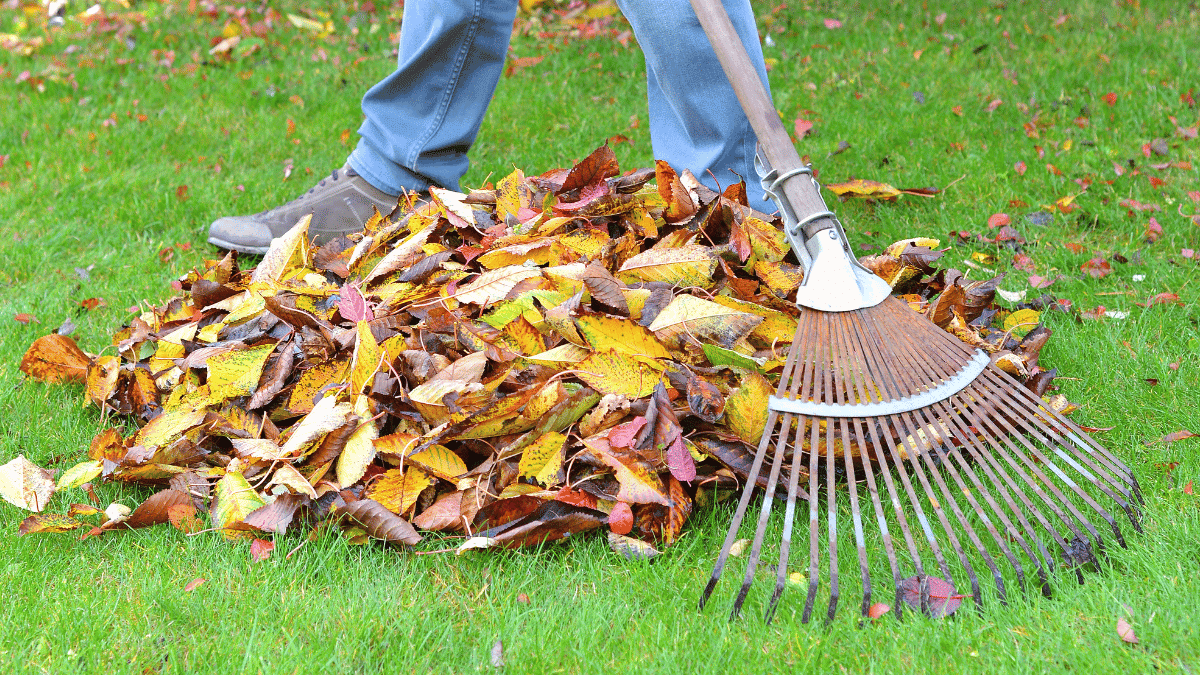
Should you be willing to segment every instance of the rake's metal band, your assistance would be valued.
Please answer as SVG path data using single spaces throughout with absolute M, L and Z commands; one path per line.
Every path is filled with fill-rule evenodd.
M 883 416 L 907 412 L 928 406 L 946 399 L 967 387 L 990 364 L 990 357 L 980 349 L 955 375 L 938 386 L 920 393 L 888 401 L 848 404 L 825 403 L 770 396 L 768 409 L 776 411 L 811 416 L 846 418 L 861 418 Z

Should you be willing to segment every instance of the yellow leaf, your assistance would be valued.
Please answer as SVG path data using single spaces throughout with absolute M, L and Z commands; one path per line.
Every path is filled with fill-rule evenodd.
M 785 298 L 800 285 L 803 279 L 803 270 L 798 266 L 783 262 L 775 262 L 759 261 L 754 264 L 753 270 L 756 277 L 771 290 L 776 297 Z
M 503 223 L 508 215 L 517 218 L 520 209 L 529 205 L 529 193 L 523 186 L 525 178 L 523 172 L 517 169 L 500 181 L 498 186 L 496 208 L 498 218 Z
M 211 356 L 206 362 L 210 392 L 210 398 L 214 403 L 237 397 L 249 395 L 257 388 L 265 363 L 276 347 L 274 342 L 244 349 L 232 350 Z
M 659 281 L 683 287 L 710 288 L 715 283 L 714 273 L 718 264 L 717 259 L 710 248 L 698 245 L 689 245 L 676 248 L 653 248 L 638 254 L 626 261 L 617 272 L 617 278 L 626 283 Z
M 1019 338 L 1023 337 L 1040 322 L 1040 312 L 1028 308 L 1015 311 L 1007 316 L 1004 321 L 1004 329 Z
M 674 348 L 680 345 L 690 337 L 703 342 L 711 342 L 728 347 L 746 336 L 763 321 L 763 317 L 737 310 L 687 294 L 682 294 L 675 297 L 659 314 L 649 328 L 663 343 Z
M 742 377 L 741 386 L 733 390 L 726 400 L 725 414 L 729 428 L 743 440 L 753 445 L 757 445 L 763 433 L 768 413 L 768 400 L 772 390 L 766 378 L 756 372 L 748 371 Z
M 77 464 L 62 474 L 57 481 L 57 489 L 64 489 L 77 487 L 98 477 L 102 471 L 102 462 L 98 460 L 89 460 Z
M 765 345 L 790 343 L 793 339 L 797 326 L 796 320 L 790 316 L 779 311 L 753 303 L 742 301 L 726 296 L 715 296 L 712 301 L 733 309 L 763 317 L 763 321 L 754 328 L 750 335 L 759 340 Z
M 305 414 L 313 410 L 314 400 L 320 392 L 329 385 L 344 382 L 350 369 L 349 361 L 338 359 L 325 362 L 303 372 L 298 378 L 290 396 L 287 407 L 288 411 L 295 414 Z
M 937 248 L 940 244 L 940 240 L 926 237 L 916 237 L 899 240 L 890 245 L 885 251 L 885 255 L 899 257 L 909 245 L 916 247 L 926 247 L 932 249 Z
M 415 504 L 421 492 L 433 482 L 422 470 L 410 465 L 406 467 L 392 469 L 386 472 L 368 488 L 366 496 L 377 501 L 390 511 L 398 515 L 403 515 Z
M 901 193 L 898 189 L 888 184 L 864 179 L 859 179 L 841 183 L 828 184 L 823 187 L 842 197 L 855 197 L 888 201 L 893 201 L 898 198 Z
M 461 458 L 448 448 L 442 445 L 434 445 L 409 457 L 406 461 L 439 478 L 453 482 L 467 472 L 468 468 Z
M 611 350 L 594 352 L 577 364 L 578 377 L 602 394 L 619 394 L 634 399 L 641 398 L 650 394 L 661 379 L 664 367 L 656 361 Z
M 152 420 L 138 431 L 131 445 L 140 445 L 148 448 L 164 446 L 175 441 L 187 431 L 203 423 L 206 413 L 202 410 L 180 410 L 182 411 L 166 412 Z
M 370 330 L 368 322 L 360 320 L 357 324 L 357 339 L 353 356 L 350 378 L 350 391 L 354 394 L 360 394 L 367 386 L 371 384 L 376 373 L 382 365 L 383 352 Z
M 746 231 L 755 257 L 759 260 L 769 262 L 780 262 L 790 250 L 790 244 L 783 230 L 757 218 L 749 217 L 743 221 L 742 226 Z
M 563 366 L 579 363 L 591 353 L 587 348 L 567 342 L 554 348 L 527 358 L 532 362 L 544 365 Z
M 352 411 L 352 406 L 348 403 L 338 403 L 336 392 L 327 392 L 326 396 L 319 401 L 308 414 L 292 427 L 291 435 L 283 446 L 281 453 L 283 457 L 293 457 L 306 446 L 343 425 L 347 417 Z
M 556 240 L 552 238 L 543 238 L 529 242 L 510 245 L 489 251 L 477 259 L 481 267 L 488 269 L 493 269 L 515 265 L 524 265 L 526 261 L 532 261 L 539 265 L 545 265 L 550 263 L 552 259 L 552 245 Z
M 255 268 L 251 276 L 251 284 L 267 284 L 278 281 L 284 273 L 294 268 L 307 266 L 308 244 L 307 232 L 311 218 L 311 213 L 301 218 L 292 228 L 282 235 L 272 240 L 270 247 L 261 262 Z
M 519 477 L 532 479 L 543 485 L 548 486 L 558 482 L 558 477 L 563 465 L 563 450 L 567 438 L 562 433 L 551 432 L 544 435 L 523 450 L 518 469 Z
M 638 460 L 615 454 L 610 448 L 606 436 L 594 436 L 584 440 L 584 444 L 602 461 L 612 469 L 621 488 L 616 496 L 617 500 L 633 504 L 653 504 L 670 505 L 670 500 L 662 483 L 655 472 L 649 469 L 648 465 Z
M 105 402 L 114 394 L 120 373 L 120 358 L 112 355 L 103 355 L 97 357 L 93 363 L 87 366 L 87 371 L 85 389 L 85 400 L 103 409 Z
M 318 497 L 314 488 L 308 480 L 297 470 L 288 464 L 281 464 L 275 471 L 268 486 L 279 486 L 294 494 L 306 495 L 313 499 Z
M 338 459 L 336 470 L 337 481 L 344 489 L 358 482 L 364 474 L 368 465 L 374 460 L 376 452 L 374 442 L 378 435 L 378 430 L 374 422 L 368 419 L 352 433 Z M 355 398 L 354 412 L 361 418 L 369 418 L 369 413 L 366 395 L 360 395 Z
M 610 350 L 653 358 L 671 358 L 671 354 L 648 329 L 628 319 L 592 314 L 575 318 L 577 329 L 595 351 L 606 351 Z
M 537 354 L 545 350 L 545 342 L 540 332 L 528 321 L 523 316 L 519 317 L 505 326 L 502 332 L 512 338 L 519 347 L 522 355 Z
M 228 470 L 215 486 L 212 510 L 212 518 L 215 526 L 221 529 L 224 537 L 231 540 L 253 537 L 249 531 L 230 528 L 242 522 L 252 512 L 265 504 L 245 478 L 242 473 Z

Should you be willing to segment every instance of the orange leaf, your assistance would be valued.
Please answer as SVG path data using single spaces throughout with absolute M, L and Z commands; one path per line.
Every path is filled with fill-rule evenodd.
M 51 383 L 82 382 L 86 379 L 87 368 L 91 361 L 91 357 L 80 349 L 72 338 L 57 334 L 50 334 L 37 339 L 26 352 L 20 364 L 20 370 L 33 379 Z

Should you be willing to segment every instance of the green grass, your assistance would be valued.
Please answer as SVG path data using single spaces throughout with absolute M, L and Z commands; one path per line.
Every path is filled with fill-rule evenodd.
M 1196 81 L 1197 3 L 1082 1 L 1059 23 L 1058 7 L 1038 2 L 979 2 L 938 4 L 874 2 L 755 3 L 772 61 L 773 96 L 788 127 L 797 116 L 815 121 L 814 134 L 797 144 L 829 182 L 862 177 L 905 187 L 947 187 L 937 198 L 904 197 L 897 204 L 834 203 L 858 246 L 884 246 L 900 237 L 986 234 L 989 215 L 1009 212 L 1039 276 L 1063 276 L 1046 291 L 1031 288 L 1008 248 L 978 241 L 953 245 L 942 262 L 987 277 L 967 264 L 972 253 L 995 254 L 1005 290 L 1053 294 L 1086 311 L 1101 305 L 1129 316 L 1092 320 L 1052 312 L 1043 318 L 1055 330 L 1042 362 L 1060 369 L 1059 391 L 1081 406 L 1074 419 L 1105 430 L 1096 436 L 1135 469 L 1146 495 L 1144 529 L 1081 586 L 1061 576 L 1052 599 L 1029 595 L 940 622 L 915 617 L 860 627 L 849 597 L 833 625 L 798 624 L 802 590 L 791 589 L 771 627 L 758 620 L 769 580 L 761 578 L 742 622 L 725 621 L 734 582 L 728 579 L 703 615 L 694 609 L 730 514 L 727 507 L 699 512 L 680 543 L 654 562 L 629 563 L 609 552 L 602 536 L 588 536 L 536 551 L 411 556 L 326 535 L 284 558 L 303 538 L 283 537 L 272 559 L 251 564 L 247 545 L 159 528 L 76 541 L 71 535 L 15 536 L 24 512 L 0 503 L 0 580 L 8 610 L 0 621 L 0 666 L 6 672 L 344 672 L 487 671 L 497 639 L 511 672 L 1184 672 L 1200 668 L 1200 626 L 1193 603 L 1200 589 L 1200 502 L 1183 488 L 1200 478 L 1199 439 L 1149 443 L 1184 427 L 1198 432 L 1194 403 L 1200 399 L 1197 262 L 1180 251 L 1200 248 L 1200 228 L 1183 214 L 1200 213 L 1196 168 L 1151 168 L 1162 161 L 1200 163 L 1199 143 L 1175 132 L 1197 124 L 1200 111 L 1187 101 Z M 0 460 L 20 455 L 59 470 L 75 463 L 107 420 L 81 406 L 82 388 L 23 382 L 17 365 L 28 344 L 70 318 L 83 348 L 101 352 L 137 302 L 160 302 L 171 295 L 170 281 L 216 251 L 203 243 L 207 225 L 219 215 L 260 210 L 299 193 L 342 161 L 352 146 L 361 92 L 391 69 L 398 6 L 367 12 L 353 2 L 286 3 L 279 11 L 325 10 L 335 32 L 323 38 L 276 19 L 263 51 L 240 62 L 219 63 L 206 53 L 233 17 L 224 7 L 197 15 L 181 2 L 136 4 L 146 22 L 85 29 L 73 20 L 33 50 L 0 53 Z M 513 55 L 547 58 L 502 80 L 463 184 L 571 165 L 612 135 L 632 140 L 613 146 L 625 169 L 652 163 L 640 52 L 607 34 L 538 40 L 532 27 L 514 40 Z M 40 14 L 23 27 L 11 1 L 0 15 L 0 33 L 42 37 Z M 1037 227 L 1022 218 L 1072 194 L 1078 209 Z M 101 497 L 135 504 L 145 493 L 121 485 L 101 485 Z M 1113 274 L 1093 280 L 1079 266 L 1098 255 L 1112 260 Z M 1132 623 L 1141 644 L 1124 645 L 1115 633 L 1118 616 Z M 1157 137 L 1168 140 L 1168 156 L 1144 158 L 1142 148 Z M 1177 293 L 1183 305 L 1138 306 L 1163 292 Z M 1161 211 L 1129 212 L 1122 199 L 1158 205 Z M 1144 241 L 1152 215 L 1164 230 L 1158 242 Z M 174 66 L 161 66 L 157 50 L 174 50 Z M 1141 175 L 1112 169 L 1133 159 Z M 189 593 L 182 588 L 196 577 L 208 581 Z M 251 24 L 263 19 L 254 5 L 245 13 Z M 19 324 L 17 313 L 34 314 L 38 323 Z M 1037 139 L 1022 127 L 1036 118 Z M 67 492 L 55 504 L 83 499 Z

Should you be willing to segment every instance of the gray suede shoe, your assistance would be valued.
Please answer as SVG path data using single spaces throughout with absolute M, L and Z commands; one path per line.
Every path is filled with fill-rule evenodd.
M 321 244 L 339 236 L 362 230 L 374 207 L 385 215 L 391 212 L 397 204 L 398 197 L 378 190 L 348 166 L 343 166 L 296 199 L 281 206 L 253 215 L 222 217 L 211 224 L 207 242 L 224 249 L 253 254 L 266 254 L 273 238 L 280 236 L 290 229 L 305 215 L 312 214 L 313 218 L 309 227 L 309 235 L 315 244 Z

